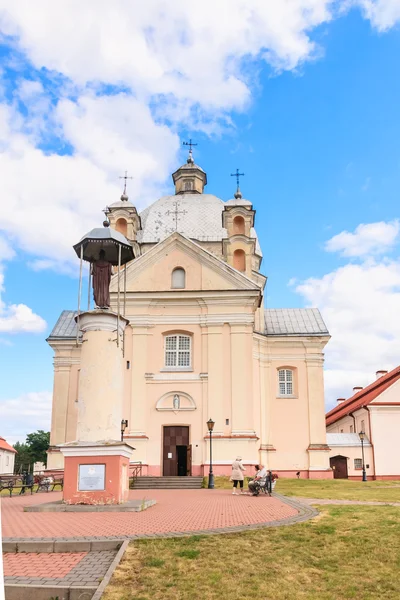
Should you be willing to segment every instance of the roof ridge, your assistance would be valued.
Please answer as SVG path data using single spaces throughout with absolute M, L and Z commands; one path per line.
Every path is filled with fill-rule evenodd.
M 367 386 L 332 409 L 326 413 L 326 418 L 327 424 L 331 424 L 343 416 L 345 416 L 349 411 L 346 412 L 346 409 L 356 410 L 361 407 L 368 405 L 374 400 L 376 396 L 372 396 L 372 392 L 377 390 L 386 384 L 390 384 L 391 380 L 400 377 L 400 365 L 399 365 L 383 376 L 377 379 Z M 365 397 L 371 395 L 369 399 Z M 364 399 L 362 403 L 358 402 Z M 387 389 L 389 385 L 384 388 Z

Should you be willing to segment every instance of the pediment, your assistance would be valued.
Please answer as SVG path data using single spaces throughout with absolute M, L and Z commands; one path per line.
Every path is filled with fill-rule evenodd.
M 191 240 L 176 232 L 127 265 L 126 286 L 127 292 L 144 291 L 171 291 L 171 272 L 179 267 L 184 269 L 186 274 L 186 284 L 184 289 L 188 291 L 243 290 L 260 290 L 259 286 L 245 275 L 241 273 Z M 112 292 L 116 292 L 118 288 L 117 278 L 114 274 L 110 288 Z M 122 273 L 120 285 L 122 290 L 124 276 Z

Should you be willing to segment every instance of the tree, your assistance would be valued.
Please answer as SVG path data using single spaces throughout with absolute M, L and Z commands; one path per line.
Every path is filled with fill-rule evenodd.
M 32 462 L 41 462 L 47 465 L 47 451 L 49 447 L 50 441 L 50 433 L 42 430 L 38 430 L 38 431 L 27 435 L 26 444 L 28 447 Z
M 20 473 L 25 470 L 27 471 L 30 470 L 30 466 L 33 462 L 28 445 L 24 443 L 16 442 L 13 447 L 17 452 L 15 457 L 14 472 L 16 473 Z

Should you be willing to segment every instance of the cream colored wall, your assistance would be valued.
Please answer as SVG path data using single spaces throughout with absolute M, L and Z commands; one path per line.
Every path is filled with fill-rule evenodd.
M 376 476 L 400 476 L 400 445 L 399 441 L 400 421 L 400 406 L 376 406 L 372 403 L 369 407 L 371 416 L 372 441 L 374 446 L 375 466 L 375 472 Z
M 261 446 L 267 448 L 262 454 L 264 462 L 268 463 L 269 468 L 280 470 L 298 471 L 307 470 L 321 471 L 329 469 L 329 458 L 326 443 L 323 379 L 323 349 L 328 339 L 303 338 L 302 340 L 291 338 L 263 338 L 256 336 L 259 346 L 256 351 L 259 355 L 260 369 L 260 379 L 265 385 L 266 406 L 261 407 Z M 294 397 L 279 397 L 278 378 L 278 369 L 285 368 L 295 369 L 295 380 Z
M 354 469 L 354 459 L 362 459 L 362 451 L 361 446 L 332 446 L 329 455 L 330 458 L 339 455 L 347 457 L 348 477 L 362 477 L 362 469 Z M 364 457 L 366 468 L 367 477 L 371 479 L 374 475 L 373 451 L 371 445 L 364 445 Z
M 15 453 L 0 449 L 0 474 L 12 474 L 14 471 Z

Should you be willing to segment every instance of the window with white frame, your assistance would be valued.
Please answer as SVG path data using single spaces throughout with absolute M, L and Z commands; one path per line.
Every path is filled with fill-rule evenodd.
M 191 337 L 187 335 L 176 334 L 174 335 L 169 335 L 165 337 L 165 368 L 191 368 Z
M 294 384 L 293 371 L 290 369 L 280 369 L 278 373 L 279 385 L 279 396 L 292 396 L 294 393 Z
M 361 420 L 361 431 L 365 433 L 365 421 L 363 420 Z
M 354 469 L 362 469 L 362 459 L 360 458 L 355 458 L 354 461 Z
M 350 433 L 353 433 L 353 425 L 350 425 Z

